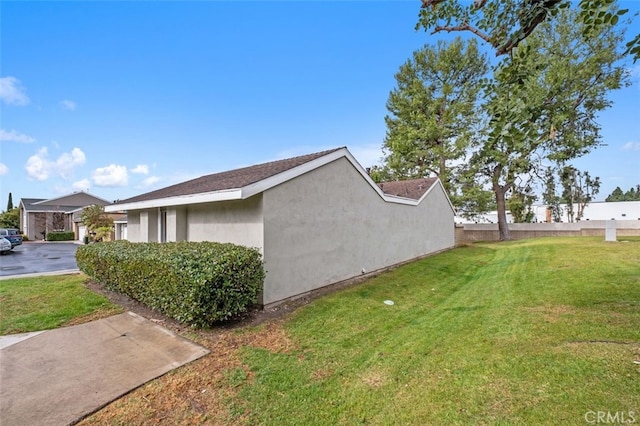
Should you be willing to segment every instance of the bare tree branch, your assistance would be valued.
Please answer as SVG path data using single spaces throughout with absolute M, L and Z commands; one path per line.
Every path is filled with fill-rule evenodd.
M 422 8 L 426 8 L 430 6 L 434 7 L 438 4 L 443 2 L 446 0 L 422 0 Z
M 478 30 L 477 28 L 473 27 L 466 23 L 456 26 L 436 26 L 431 34 L 434 34 L 441 31 L 453 32 L 454 31 L 469 31 L 475 34 L 482 39 L 488 43 L 492 44 L 491 38 L 486 34 Z
M 518 46 L 519 43 L 529 36 L 538 25 L 546 19 L 549 10 L 550 10 L 563 0 L 531 0 L 532 5 L 521 21 L 523 25 L 513 36 L 513 37 L 497 49 L 496 56 L 508 53 L 513 49 Z M 532 16 L 525 16 L 530 14 Z

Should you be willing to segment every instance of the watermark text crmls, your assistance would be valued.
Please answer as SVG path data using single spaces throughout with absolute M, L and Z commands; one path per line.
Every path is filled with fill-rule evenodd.
M 585 413 L 584 418 L 587 423 L 592 424 L 636 424 L 640 417 L 633 411 L 596 411 L 590 410 Z

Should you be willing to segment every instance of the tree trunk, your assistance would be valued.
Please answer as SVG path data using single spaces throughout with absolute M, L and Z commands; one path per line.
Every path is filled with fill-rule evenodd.
M 444 155 L 445 154 L 441 154 L 439 160 L 439 172 L 438 176 L 446 190 L 448 195 L 451 196 L 449 185 L 449 176 L 447 175 L 446 164 L 446 159 Z
M 506 214 L 506 202 L 505 197 L 506 189 L 497 183 L 494 182 L 493 186 L 497 207 L 498 224 L 499 232 L 499 241 L 506 241 L 512 239 L 508 225 Z

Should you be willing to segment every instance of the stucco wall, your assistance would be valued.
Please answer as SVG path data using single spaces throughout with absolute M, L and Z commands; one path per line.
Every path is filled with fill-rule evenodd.
M 140 211 L 131 210 L 127 212 L 127 240 L 134 242 L 142 242 L 140 234 Z
M 190 205 L 187 210 L 187 235 L 189 241 L 209 241 L 228 242 L 262 249 L 263 245 L 262 200 L 262 193 L 244 200 L 238 200 L 213 203 Z
M 262 193 L 246 200 L 229 201 L 214 203 L 197 204 L 186 207 L 166 208 L 166 241 L 209 241 L 228 242 L 262 249 L 263 234 L 262 227 Z M 128 215 L 128 240 L 134 242 L 152 242 L 159 241 L 161 213 L 159 209 L 146 209 L 144 210 L 129 210 Z
M 453 212 L 440 186 L 435 186 L 419 207 L 385 202 L 346 159 L 342 158 L 327 165 L 266 191 L 263 199 L 264 223 L 264 246 L 266 277 L 262 303 L 268 304 L 350 278 L 404 261 L 454 246 L 454 229 Z
M 140 212 L 139 235 L 139 241 L 144 242 L 158 242 L 158 209 L 150 209 L 148 210 L 144 210 Z

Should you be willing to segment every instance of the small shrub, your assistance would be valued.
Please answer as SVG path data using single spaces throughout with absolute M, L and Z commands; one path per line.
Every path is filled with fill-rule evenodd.
M 81 246 L 75 254 L 79 269 L 108 288 L 125 294 L 183 323 L 198 327 L 208 327 L 220 321 L 228 320 L 244 312 L 256 302 L 264 280 L 264 271 L 259 250 L 226 243 L 204 242 L 136 243 L 121 240 Z
M 55 232 L 50 232 L 46 234 L 46 241 L 72 241 L 76 238 L 74 232 L 70 231 L 53 231 Z

